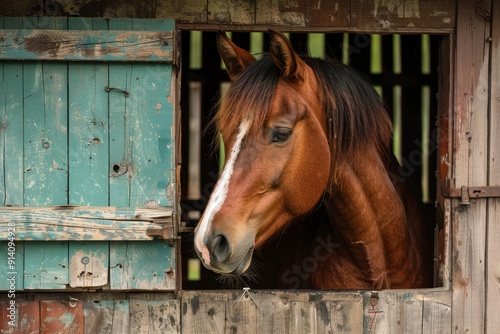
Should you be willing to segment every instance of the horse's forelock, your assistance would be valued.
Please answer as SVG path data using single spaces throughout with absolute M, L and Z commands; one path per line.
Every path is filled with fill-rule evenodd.
M 237 133 L 240 125 L 244 120 L 251 120 L 249 135 L 255 137 L 264 126 L 266 120 L 269 114 L 272 97 L 276 88 L 280 73 L 278 69 L 271 60 L 269 56 L 264 56 L 263 58 L 251 64 L 244 73 L 232 82 L 225 96 L 219 106 L 219 110 L 215 118 L 216 127 L 219 132 L 230 135 Z

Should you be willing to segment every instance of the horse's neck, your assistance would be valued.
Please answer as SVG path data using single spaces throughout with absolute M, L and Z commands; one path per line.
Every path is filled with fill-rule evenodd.
M 343 251 L 363 275 L 371 278 L 373 286 L 379 288 L 389 287 L 388 272 L 391 267 L 399 265 L 406 258 L 407 236 L 406 216 L 404 207 L 388 175 L 384 164 L 374 148 L 348 164 L 343 165 L 337 172 L 337 181 L 336 188 L 329 200 L 328 206 L 334 231 L 340 235 Z

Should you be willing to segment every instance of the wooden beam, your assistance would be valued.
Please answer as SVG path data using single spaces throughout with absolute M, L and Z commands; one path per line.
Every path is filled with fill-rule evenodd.
M 172 207 L 146 208 L 87 207 L 71 206 L 57 206 L 53 207 L 32 208 L 28 207 L 0 207 L 0 222 L 12 222 L 15 228 L 14 240 L 79 240 L 83 241 L 98 240 L 152 240 L 153 236 L 148 230 L 170 230 L 170 238 L 173 238 L 172 218 Z M 0 224 L 0 240 L 6 240 L 11 227 L 7 224 Z
M 0 31 L 0 60 L 48 60 L 71 61 L 113 61 L 172 62 L 173 40 L 173 32 L 152 31 L 88 30 L 73 30 L 69 31 L 29 29 L 6 29 Z
M 211 333 L 237 332 L 250 333 L 272 333 L 276 332 L 299 333 L 324 333 L 328 332 L 343 333 L 372 333 L 377 334 L 394 333 L 451 333 L 451 291 L 437 289 L 394 290 L 350 292 L 306 291 L 267 291 L 263 290 L 215 291 L 181 291 L 182 331 L 187 333 L 207 331 Z

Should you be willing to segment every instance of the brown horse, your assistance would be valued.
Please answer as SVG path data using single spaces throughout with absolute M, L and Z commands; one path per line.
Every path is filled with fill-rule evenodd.
M 257 61 L 249 52 L 237 47 L 223 32 L 218 35 L 218 48 L 232 82 L 216 116 L 216 124 L 225 144 L 227 161 L 195 232 L 195 248 L 205 267 L 221 274 L 240 275 L 250 267 L 253 252 L 278 232 L 322 203 L 328 214 L 328 227 L 311 227 L 317 232 L 301 234 L 297 237 L 312 236 L 312 241 L 298 253 L 303 257 L 309 287 L 324 289 L 370 289 L 423 287 L 431 285 L 432 259 L 428 234 L 419 207 L 418 197 L 401 178 L 390 178 L 397 174 L 398 166 L 389 149 L 392 130 L 391 122 L 382 102 L 373 88 L 351 69 L 341 64 L 297 55 L 286 37 L 281 32 L 271 31 L 270 54 Z

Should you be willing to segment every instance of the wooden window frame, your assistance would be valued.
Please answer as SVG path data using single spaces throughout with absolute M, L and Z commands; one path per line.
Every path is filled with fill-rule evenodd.
M 451 255 L 451 200 L 446 196 L 443 188 L 451 177 L 448 160 L 438 158 L 445 156 L 450 158 L 451 146 L 450 137 L 453 126 L 450 122 L 452 116 L 454 56 L 454 28 L 425 28 L 419 29 L 399 28 L 389 31 L 385 31 L 378 28 L 370 29 L 323 27 L 285 27 L 283 31 L 306 33 L 335 33 L 340 32 L 370 34 L 436 34 L 442 36 L 439 60 L 439 88 L 437 126 L 439 139 L 437 144 L 438 156 L 436 207 L 438 224 L 435 234 L 435 288 L 419 289 L 368 291 L 313 291 L 309 292 L 272 290 L 272 292 L 256 290 L 253 296 L 258 303 L 275 300 L 299 301 L 311 294 L 322 296 L 317 298 L 324 300 L 329 307 L 347 308 L 354 314 L 364 314 L 362 319 L 354 318 L 348 322 L 356 328 L 362 322 L 387 324 L 393 321 L 392 317 L 403 312 L 405 321 L 408 321 L 408 329 L 418 325 L 412 321 L 423 321 L 416 314 L 423 314 L 432 310 L 436 318 L 425 321 L 422 328 L 439 328 L 451 322 L 452 287 L 450 278 L 452 274 Z M 185 24 L 179 23 L 178 30 L 216 31 L 221 30 L 239 32 L 267 32 L 268 26 L 231 26 L 204 24 Z M 237 298 L 238 293 L 232 291 L 216 292 L 198 290 L 191 292 L 183 292 L 183 298 L 189 299 L 199 297 L 207 303 L 226 303 Z M 192 231 L 192 229 L 180 227 L 182 232 Z M 382 310 L 391 310 L 390 314 L 384 314 Z M 371 310 L 365 307 L 371 304 Z

